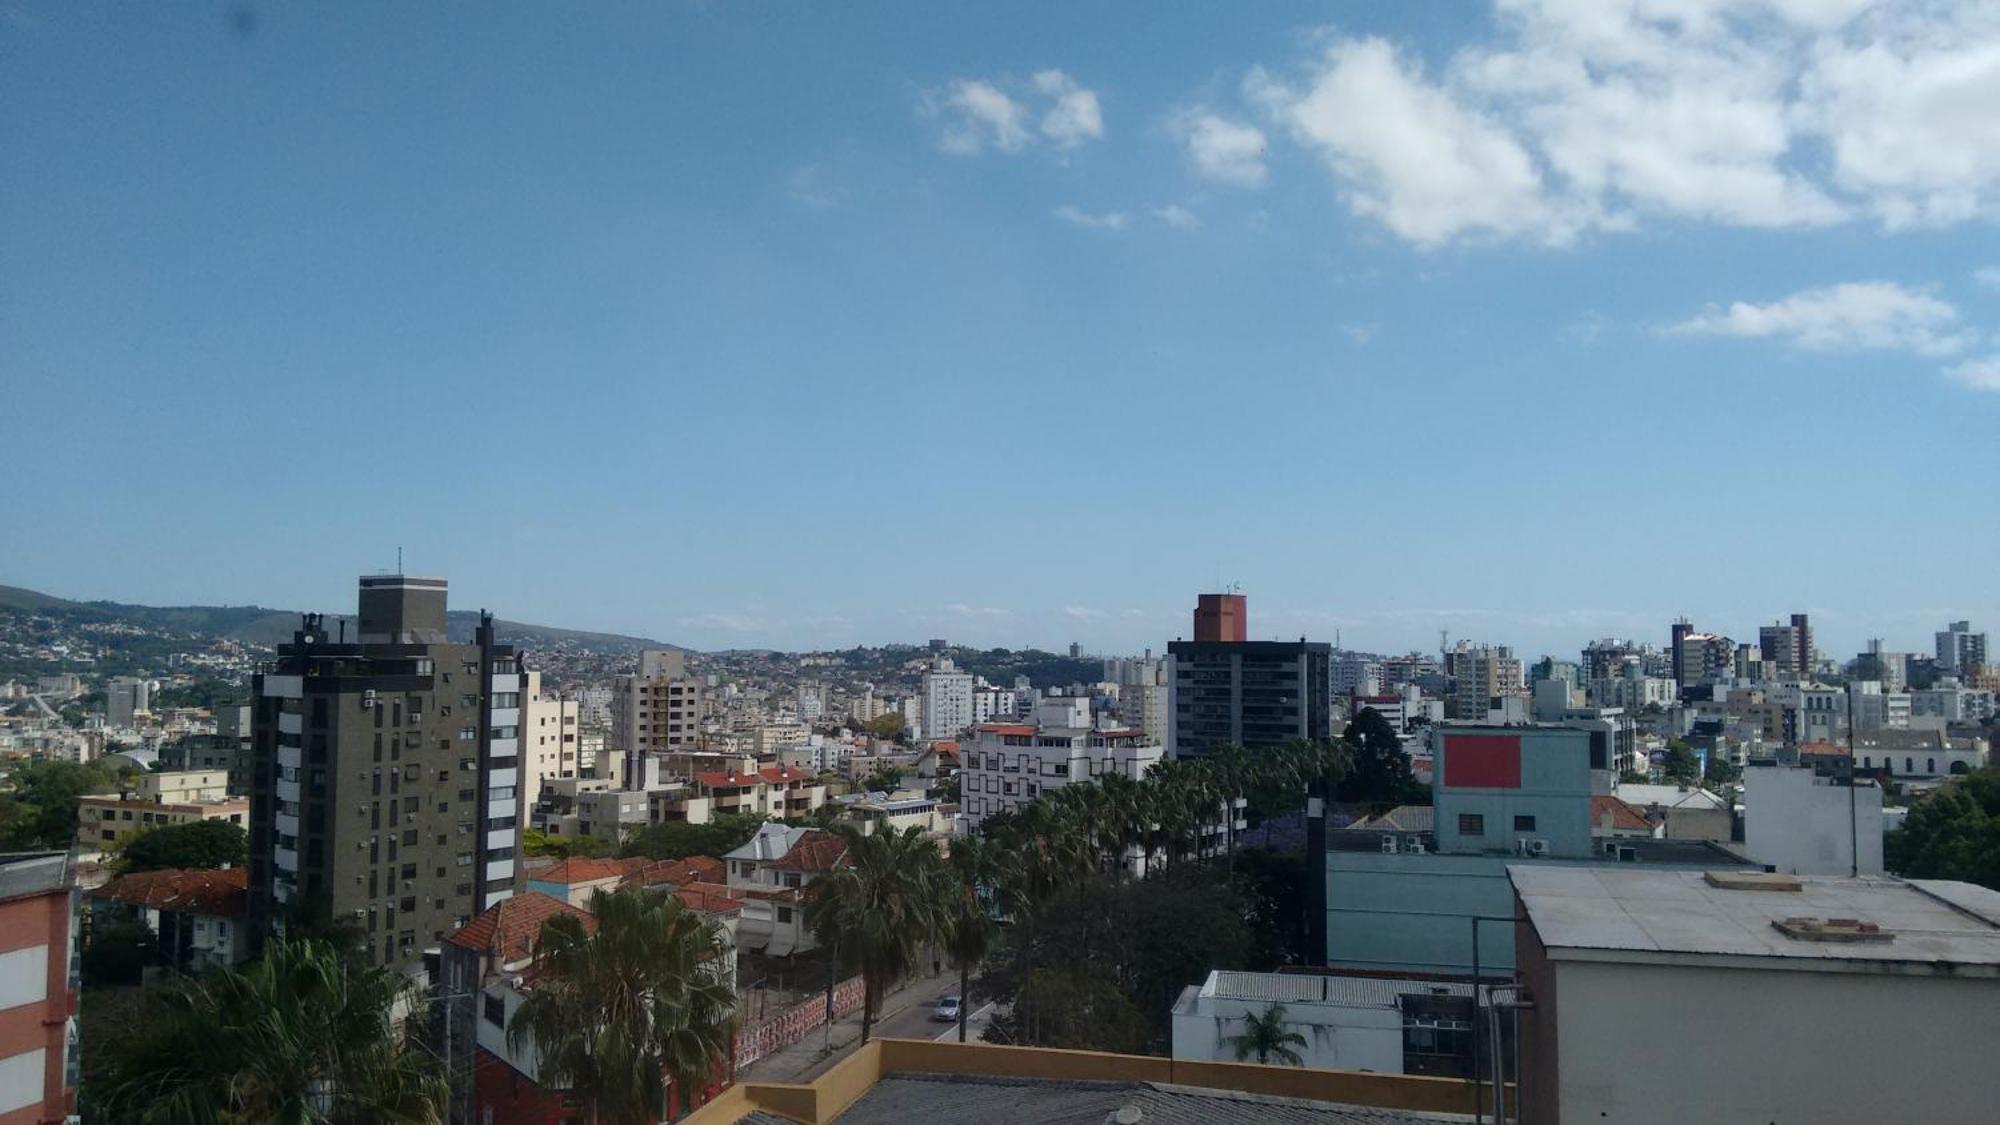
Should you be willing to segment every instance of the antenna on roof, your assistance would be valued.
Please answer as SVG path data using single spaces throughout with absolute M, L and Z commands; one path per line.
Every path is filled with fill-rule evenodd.
M 403 548 L 399 545 L 397 548 L 397 563 L 396 574 L 403 574 Z

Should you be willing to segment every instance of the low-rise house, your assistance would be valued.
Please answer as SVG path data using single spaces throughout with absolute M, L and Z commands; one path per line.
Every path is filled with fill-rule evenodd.
M 1186 988 L 1172 1010 L 1172 1058 L 1224 1062 L 1239 1062 L 1233 1039 L 1243 1033 L 1248 1017 L 1267 1015 L 1274 1006 L 1282 1009 L 1283 1027 L 1306 1041 L 1296 1049 L 1305 1068 L 1470 1078 L 1477 1068 L 1473 1052 L 1474 990 L 1471 982 L 1372 975 L 1232 972 L 1212 971 L 1204 983 Z
M 118 915 L 136 918 L 156 935 L 159 966 L 191 973 L 242 961 L 248 955 L 243 929 L 248 880 L 247 868 L 225 869 L 169 869 L 135 873 L 115 878 L 90 893 L 93 926 Z
M 1596 794 L 1590 798 L 1591 836 L 1595 839 L 1642 838 L 1664 838 L 1664 823 L 1654 823 L 1639 809 L 1618 797 L 1606 794 Z
M 819 829 L 766 824 L 745 844 L 722 857 L 727 867 L 727 886 L 743 892 L 740 937 L 743 948 L 778 956 L 811 950 L 818 945 L 805 919 L 805 889 L 815 879 L 847 861 L 847 845 L 838 835 Z
M 162 802 L 135 795 L 97 794 L 77 797 L 78 813 L 77 842 L 79 850 L 86 853 L 100 852 L 125 842 L 146 831 L 208 820 L 221 820 L 241 826 L 246 825 L 249 813 L 249 799 L 241 797 L 219 797 L 188 801 Z
M 1705 840 L 1726 844 L 1732 839 L 1733 817 L 1730 806 L 1723 798 L 1699 786 L 1667 784 L 1619 784 L 1613 791 L 1614 796 L 1642 811 L 1648 820 L 1663 825 L 1663 838 L 1673 840 Z

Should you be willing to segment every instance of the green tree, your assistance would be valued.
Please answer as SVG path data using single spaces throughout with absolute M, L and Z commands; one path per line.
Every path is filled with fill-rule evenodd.
M 143 921 L 134 916 L 121 913 L 114 916 L 97 918 L 89 931 L 89 941 L 81 953 L 80 966 L 83 981 L 87 987 L 96 988 L 138 984 L 142 982 L 144 969 L 156 963 L 158 947 L 156 935 Z
M 2000 768 L 1989 767 L 1952 779 L 1910 809 L 1901 828 L 1885 837 L 1885 860 L 1890 870 L 1907 878 L 1959 880 L 2000 890 Z
M 949 877 L 941 880 L 942 911 L 941 918 L 945 948 L 960 971 L 958 1031 L 958 1042 L 965 1043 L 971 1002 L 970 970 L 985 957 L 997 933 L 988 896 L 999 875 L 997 848 L 979 837 L 953 840 L 948 858 Z
M 1704 781 L 1711 786 L 1719 786 L 1737 784 L 1742 780 L 1742 768 L 1731 761 L 1718 751 L 1711 751 L 1703 776 Z
M 860 971 L 864 981 L 862 1042 L 871 1035 L 874 1016 L 886 987 L 918 966 L 921 949 L 942 935 L 943 876 L 935 843 L 917 827 L 897 832 L 886 828 L 864 837 L 855 826 L 841 825 L 834 830 L 847 842 L 850 862 L 821 876 L 811 886 L 806 918 L 819 941 L 829 946 L 843 963 Z
M 1145 1015 L 1104 967 L 1093 965 L 1036 970 L 1023 981 L 1006 1014 L 997 1016 L 988 1038 L 1017 1045 L 1138 1054 L 1146 1049 L 1151 1032 Z
M 220 820 L 203 820 L 145 831 L 125 841 L 118 850 L 115 871 L 120 874 L 179 868 L 206 869 L 243 866 L 247 861 L 247 834 L 241 826 Z
M 729 1059 L 736 1019 L 733 986 L 726 973 L 727 936 L 718 924 L 688 908 L 672 895 L 641 889 L 594 893 L 589 910 L 597 921 L 593 932 L 573 913 L 548 919 L 534 947 L 535 984 L 508 1027 L 509 1044 L 518 1052 L 531 1044 L 540 1055 L 543 1084 L 573 1092 L 582 1101 L 588 1120 L 606 1125 L 638 1125 L 662 1120 L 669 1110 L 666 1079 L 682 1092 L 685 1107 Z
M 1302 1035 L 1287 1029 L 1284 1022 L 1285 1006 L 1271 1003 L 1262 1014 L 1251 1014 L 1244 1017 L 1245 1031 L 1225 1040 L 1233 1046 L 1238 1061 L 1248 1061 L 1253 1055 L 1258 1063 L 1267 1065 L 1275 1061 L 1286 1066 L 1302 1066 L 1303 1058 L 1297 1049 L 1308 1046 L 1308 1040 Z
M 933 789 L 939 801 L 943 803 L 956 804 L 962 800 L 962 784 L 959 774 L 955 774 L 939 779 Z
M 718 814 L 706 824 L 693 824 L 682 821 L 672 821 L 648 827 L 632 835 L 620 849 L 620 854 L 626 856 L 642 856 L 653 859 L 676 859 L 694 855 L 719 856 L 742 845 L 751 839 L 766 820 L 761 814 Z
M 574 856 L 588 858 L 607 857 L 617 852 L 618 847 L 614 842 L 595 836 L 558 836 L 530 827 L 522 832 L 522 848 L 529 857 L 550 857 L 561 859 Z
M 1668 780 L 1679 784 L 1692 785 L 1699 780 L 1701 773 L 1700 761 L 1690 745 L 1684 741 L 1676 739 L 1668 742 L 1662 769 L 1663 774 Z
M 1429 802 L 1429 790 L 1416 780 L 1400 737 L 1388 720 L 1373 708 L 1364 707 L 1349 723 L 1342 736 L 1351 753 L 1351 769 L 1335 789 L 1340 800 L 1383 806 Z
M 339 1125 L 381 1122 L 429 1125 L 443 1120 L 449 1085 L 433 1057 L 398 1038 L 393 1020 L 411 987 L 405 978 L 386 970 L 359 966 L 323 943 L 272 940 L 262 961 L 244 966 L 217 968 L 198 978 L 182 978 L 147 992 L 142 1018 L 121 1043 L 105 1071 L 103 1097 L 94 1100 L 108 1120 L 166 1125 L 201 1122 Z
M 903 714 L 898 711 L 883 713 L 870 720 L 867 724 L 868 733 L 877 738 L 900 741 L 905 734 L 906 722 Z
M 73 842 L 77 822 L 76 799 L 83 795 L 116 790 L 122 774 L 103 761 L 81 764 L 57 761 L 31 761 L 15 766 L 11 771 L 12 793 L 0 795 L 0 849 L 14 851 L 66 849 Z

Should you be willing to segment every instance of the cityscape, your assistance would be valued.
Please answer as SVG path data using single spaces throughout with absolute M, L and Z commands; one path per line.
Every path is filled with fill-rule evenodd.
M 13 517 L 0 541 L 0 1125 L 658 1125 L 1079 1122 L 1343 1125 L 1994 1121 L 2000 1113 L 2000 669 L 1991 583 L 2000 522 L 1978 486 L 2000 468 L 2000 15 L 1987 0 L 1486 0 L 1471 4 L 943 5 L 283 6 L 236 0 L 210 6 L 0 6 L 0 447 Z

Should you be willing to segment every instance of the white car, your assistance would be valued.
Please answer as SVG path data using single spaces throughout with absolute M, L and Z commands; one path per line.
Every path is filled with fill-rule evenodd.
M 954 996 L 944 996 L 939 999 L 934 1010 L 933 1019 L 940 1022 L 955 1022 L 959 1019 L 961 1007 L 960 997 Z

